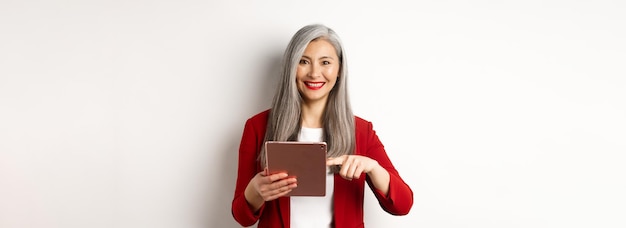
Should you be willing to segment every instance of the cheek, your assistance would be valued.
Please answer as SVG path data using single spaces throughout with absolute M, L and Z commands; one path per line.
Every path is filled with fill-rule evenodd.
M 306 70 L 301 67 L 298 67 L 296 71 L 296 80 L 300 80 L 306 76 Z
M 332 80 L 336 80 L 338 76 L 339 72 L 340 71 L 336 68 L 331 68 L 326 71 L 327 78 Z

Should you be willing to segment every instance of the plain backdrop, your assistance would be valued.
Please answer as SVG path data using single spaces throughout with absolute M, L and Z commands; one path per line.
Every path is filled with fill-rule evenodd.
M 178 228 L 239 227 L 230 214 L 236 175 L 237 151 L 245 119 L 269 107 L 275 87 L 280 58 L 291 36 L 302 26 L 320 22 L 335 29 L 344 42 L 349 66 L 351 99 L 356 114 L 372 122 L 396 168 L 414 191 L 416 201 L 409 215 L 397 217 L 386 214 L 378 205 L 368 189 L 365 196 L 365 222 L 367 227 L 487 228 L 518 227 L 626 227 L 626 197 L 626 2 L 616 0 L 444 1 L 296 1 L 130 0 L 126 1 L 32 0 L 0 0 L 0 228 Z

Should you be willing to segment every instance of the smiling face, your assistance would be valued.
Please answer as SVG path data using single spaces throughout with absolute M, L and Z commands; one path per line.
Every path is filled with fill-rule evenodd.
M 298 90 L 303 98 L 304 102 L 308 104 L 319 102 L 326 103 L 330 92 L 336 83 L 341 64 L 334 46 L 326 40 L 322 39 L 317 39 L 309 43 L 302 56 L 298 65 L 296 73 L 296 81 Z

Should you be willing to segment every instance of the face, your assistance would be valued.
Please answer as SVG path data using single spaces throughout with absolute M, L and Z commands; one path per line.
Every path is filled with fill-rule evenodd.
M 335 85 L 337 80 L 341 64 L 334 46 L 329 42 L 323 39 L 318 39 L 309 43 L 303 54 L 297 67 L 296 78 L 297 86 L 300 93 L 306 103 L 323 102 L 324 104 L 327 100 L 330 92 Z

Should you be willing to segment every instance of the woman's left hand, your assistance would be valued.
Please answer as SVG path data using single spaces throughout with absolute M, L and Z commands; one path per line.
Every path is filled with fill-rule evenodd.
M 338 165 L 342 166 L 339 172 L 340 176 L 347 180 L 357 179 L 364 173 L 368 174 L 374 170 L 380 168 L 382 168 L 377 161 L 368 157 L 357 155 L 344 155 L 338 157 L 332 158 L 328 158 L 326 164 L 327 166 Z

